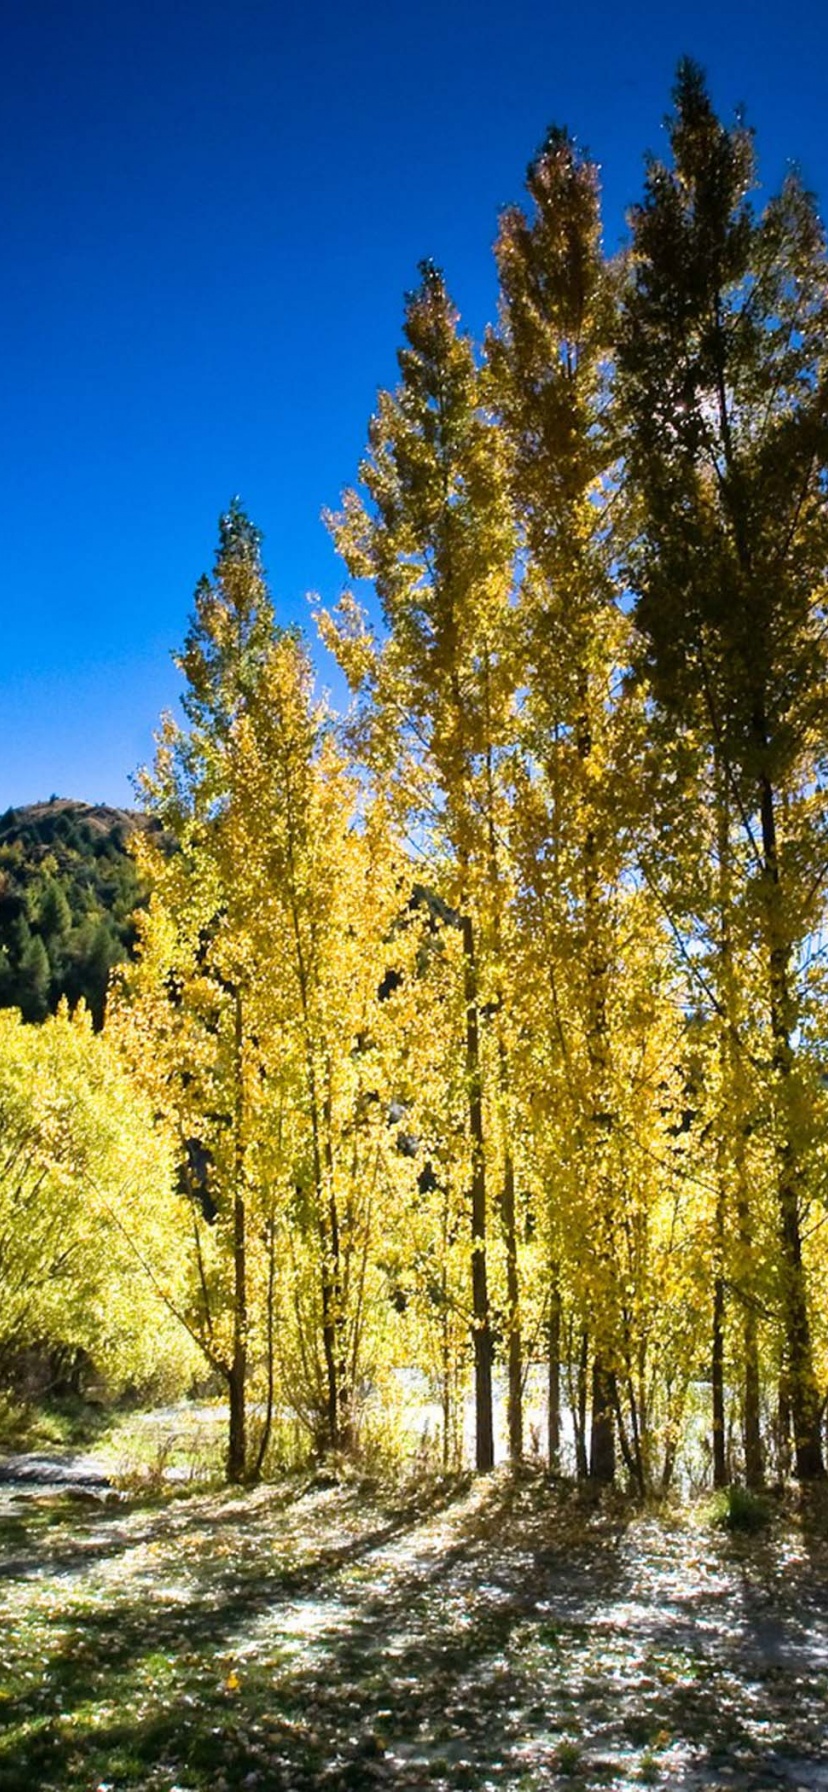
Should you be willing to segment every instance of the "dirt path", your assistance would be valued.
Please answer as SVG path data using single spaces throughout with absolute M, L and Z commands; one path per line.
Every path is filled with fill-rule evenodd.
M 590 1513 L 535 1482 L 516 1487 L 497 1477 L 426 1511 L 377 1501 L 360 1488 L 310 1488 L 290 1500 L 270 1489 L 239 1498 L 197 1498 L 156 1511 L 66 1513 L 58 1499 L 34 1505 L 7 1527 L 0 1619 L 4 1663 L 0 1792 L 144 1788 L 156 1792 L 222 1792 L 236 1786 L 278 1792 L 386 1786 L 405 1788 L 641 1788 L 797 1788 L 828 1792 L 828 1553 L 824 1523 L 779 1525 L 759 1539 L 739 1539 L 715 1532 L 691 1513 L 667 1522 L 613 1510 Z

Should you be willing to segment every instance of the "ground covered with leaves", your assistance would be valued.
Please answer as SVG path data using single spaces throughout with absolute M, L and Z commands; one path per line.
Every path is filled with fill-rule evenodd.
M 630 1788 L 828 1788 L 828 1528 L 823 1511 L 782 1516 L 757 1537 L 713 1529 L 706 1510 L 645 1516 L 614 1502 L 591 1506 L 537 1478 L 496 1478 L 384 1497 L 365 1483 L 305 1483 L 126 1507 L 57 1492 L 11 1502 L 2 1521 L 0 1763 L 1 1792 L 226 1791 L 230 1788 L 301 1792 L 324 1788 Z

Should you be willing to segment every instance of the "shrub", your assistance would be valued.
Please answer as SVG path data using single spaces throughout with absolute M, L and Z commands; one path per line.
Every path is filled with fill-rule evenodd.
M 755 1533 L 765 1528 L 770 1523 L 772 1512 L 767 1497 L 756 1493 L 739 1484 L 733 1484 L 717 1495 L 713 1505 L 712 1515 L 713 1523 L 721 1528 L 748 1533 Z

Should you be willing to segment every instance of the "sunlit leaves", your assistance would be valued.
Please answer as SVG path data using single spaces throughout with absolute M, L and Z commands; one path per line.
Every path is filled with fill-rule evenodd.
M 0 1013 L 0 1113 L 4 1143 L 0 1168 L 0 1349 L 11 1354 L 29 1345 L 84 1348 L 113 1383 L 150 1377 L 164 1357 L 171 1375 L 186 1373 L 193 1360 L 158 1297 L 160 1285 L 172 1295 L 180 1286 L 181 1229 L 168 1140 L 153 1127 L 152 1113 L 122 1069 L 106 1037 L 93 1034 L 89 1017 L 81 1009 L 71 1020 L 64 1010 L 38 1027 L 23 1026 L 14 1010 Z

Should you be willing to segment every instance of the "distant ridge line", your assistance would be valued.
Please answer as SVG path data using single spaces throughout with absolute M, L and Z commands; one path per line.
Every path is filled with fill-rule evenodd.
M 38 828 L 42 823 L 56 818 L 60 815 L 85 824 L 95 833 L 108 834 L 119 827 L 126 832 L 150 826 L 152 818 L 142 811 L 115 807 L 105 804 L 90 804 L 77 799 L 57 796 L 23 805 L 10 805 L 0 816 L 0 841 L 8 833 L 28 826 Z

